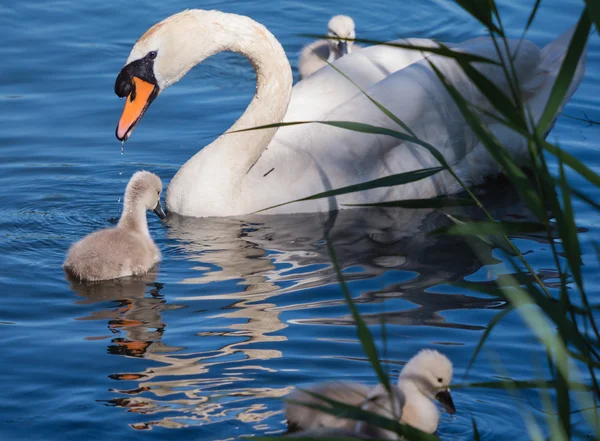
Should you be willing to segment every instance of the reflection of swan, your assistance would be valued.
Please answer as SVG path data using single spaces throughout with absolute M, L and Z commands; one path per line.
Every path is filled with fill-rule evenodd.
M 359 384 L 335 382 L 320 383 L 309 388 L 309 392 L 352 406 L 360 406 L 365 410 L 405 423 L 430 434 L 437 430 L 440 414 L 434 401 L 439 401 L 450 414 L 456 413 L 449 388 L 453 374 L 452 364 L 448 358 L 437 351 L 424 349 L 409 360 L 400 373 L 397 386 L 393 388 L 391 396 L 381 383 L 371 389 Z M 378 439 L 397 439 L 394 433 L 379 429 L 364 422 L 357 423 L 353 420 L 339 418 L 299 403 L 328 405 L 317 397 L 297 390 L 289 398 L 286 408 L 286 415 L 290 428 L 296 430 L 308 430 L 326 427 L 356 431 L 358 435 L 372 437 Z
M 334 339 L 350 330 L 337 327 L 350 325 L 352 321 L 340 296 L 335 275 L 323 240 L 323 224 L 330 220 L 327 214 L 192 219 L 173 215 L 167 223 L 167 252 L 185 260 L 176 273 L 180 284 L 166 283 L 159 297 L 153 294 L 154 289 L 141 284 L 136 295 L 127 296 L 126 289 L 93 298 L 119 301 L 117 307 L 98 303 L 100 311 L 86 318 L 105 320 L 111 330 L 124 332 L 125 341 L 139 341 L 124 348 L 121 341 L 111 341 L 110 353 L 141 357 L 148 361 L 142 365 L 122 356 L 120 371 L 107 373 L 113 379 L 121 381 L 112 389 L 114 395 L 109 404 L 125 409 L 139 418 L 136 428 L 202 425 L 210 431 L 209 423 L 235 425 L 260 434 L 265 434 L 264 423 L 282 430 L 280 405 L 272 398 L 285 396 L 293 390 L 290 385 L 314 382 L 314 376 L 290 369 L 290 359 L 310 357 L 313 364 L 330 363 L 330 357 L 345 359 L 350 355 L 346 346 Z M 370 291 L 363 292 L 355 298 L 369 323 L 381 323 L 382 317 L 403 330 L 416 326 L 442 327 L 449 337 L 439 344 L 456 343 L 451 330 L 458 327 L 460 333 L 469 333 L 482 327 L 461 324 L 462 310 L 502 307 L 500 299 L 481 296 L 433 292 L 436 286 L 460 280 L 481 270 L 481 263 L 461 238 L 427 235 L 429 231 L 449 223 L 445 214 L 432 210 L 344 210 L 338 214 L 329 233 L 353 295 L 358 295 L 352 283 L 368 283 Z M 484 205 L 498 218 L 527 217 L 527 211 L 511 190 L 494 182 L 476 191 L 490 190 L 493 196 L 480 195 Z M 474 216 L 479 212 L 475 206 L 451 210 L 453 215 Z M 162 312 L 174 306 L 170 302 L 188 306 L 187 314 Z M 312 343 L 298 346 L 294 340 L 300 334 L 305 335 Z M 315 355 L 315 348 L 332 348 L 332 352 Z M 390 366 L 400 364 L 401 356 L 387 361 Z M 452 254 L 440 261 L 441 249 Z M 317 325 L 329 323 L 329 332 Z M 151 343 L 144 351 L 144 341 Z M 367 362 L 354 357 L 354 362 Z M 150 334 L 147 340 L 142 332 Z
M 156 269 L 140 277 L 126 277 L 98 283 L 88 284 L 80 283 L 70 278 L 71 289 L 83 298 L 77 304 L 92 304 L 114 302 L 116 306 L 95 311 L 90 315 L 79 320 L 108 320 L 108 330 L 115 334 L 125 333 L 111 339 L 112 345 L 108 347 L 108 352 L 118 355 L 141 357 L 153 352 L 175 351 L 179 348 L 165 346 L 161 341 L 165 326 L 162 316 L 162 312 L 181 308 L 181 305 L 168 305 L 161 295 L 162 284 L 156 282 L 157 273 Z
M 247 213 L 330 189 L 367 181 L 389 175 L 439 165 L 438 161 L 421 147 L 388 136 L 359 133 L 318 124 L 231 134 L 221 137 L 201 150 L 183 165 L 169 185 L 166 201 L 169 211 L 188 216 L 223 216 Z M 265 27 L 246 17 L 214 11 L 190 10 L 175 15 L 152 27 L 136 43 L 116 81 L 115 90 L 120 97 L 128 97 L 117 130 L 117 138 L 125 140 L 156 96 L 181 78 L 194 66 L 213 54 L 228 50 L 240 53 L 249 58 L 256 71 L 257 83 L 256 94 L 242 117 L 231 127 L 232 131 L 285 121 L 320 119 L 357 121 L 398 130 L 398 126 L 331 68 L 324 68 L 292 88 L 291 69 L 281 45 Z M 462 179 L 472 185 L 481 183 L 485 177 L 500 172 L 498 167 L 463 119 L 460 112 L 421 53 L 377 46 L 352 53 L 335 62 L 340 69 L 353 78 L 408 125 L 418 137 L 436 146 Z M 569 42 L 569 32 L 541 50 L 532 42 L 522 41 L 517 55 L 513 59 L 527 107 L 536 120 L 540 117 Z M 461 188 L 448 173 L 440 173 L 415 183 L 344 195 L 335 200 L 312 200 L 273 209 L 271 213 L 328 211 L 342 203 L 358 203 L 410 198 L 423 198 L 458 192 Z M 429 58 L 469 102 L 488 112 L 494 112 L 494 107 L 479 92 L 453 60 L 432 54 Z M 529 157 L 525 140 L 483 113 L 479 114 L 499 140 L 511 149 L 516 159 L 522 163 Z M 455 45 L 456 49 L 498 60 L 492 39 L 481 37 Z M 476 68 L 508 95 L 509 85 L 499 65 L 479 63 Z M 566 96 L 571 95 L 583 77 L 583 61 Z M 434 41 L 410 40 L 417 44 L 435 46 Z
M 248 326 L 273 331 L 278 322 L 281 330 L 287 324 L 279 322 L 279 313 L 298 310 L 315 309 L 325 312 L 328 306 L 342 305 L 346 302 L 339 296 L 329 298 L 306 296 L 309 289 L 338 283 L 323 237 L 327 214 L 300 214 L 269 216 L 246 216 L 242 219 L 228 218 L 198 218 L 171 216 L 167 226 L 167 233 L 185 253 L 195 271 L 179 282 L 186 284 L 203 284 L 236 281 L 235 288 L 230 285 L 227 293 L 195 292 L 177 297 L 177 301 L 198 301 L 227 300 L 232 305 L 216 316 L 232 318 L 242 313 L 248 320 Z M 407 326 L 422 325 L 469 330 L 481 330 L 482 326 L 460 323 L 439 312 L 464 309 L 502 308 L 503 303 L 500 299 L 462 294 L 438 294 L 430 289 L 435 286 L 459 281 L 481 268 L 481 261 L 461 237 L 428 234 L 433 230 L 452 223 L 441 210 L 373 209 L 339 211 L 329 233 L 341 268 L 358 270 L 344 273 L 347 281 L 374 279 L 391 270 L 414 275 L 402 281 L 394 281 L 376 290 L 364 292 L 354 299 L 358 304 L 402 299 L 405 307 L 362 316 L 370 324 L 378 324 L 384 318 L 386 323 Z M 496 218 L 505 219 L 515 216 L 528 219 L 529 211 L 502 179 L 478 189 L 482 202 Z M 314 313 L 307 317 L 288 320 L 292 324 L 354 326 L 352 316 L 322 316 Z M 481 215 L 477 207 L 461 207 L 445 210 L 456 216 L 475 217 Z M 276 337 L 259 334 L 259 339 L 253 335 L 251 342 Z M 479 250 L 492 259 L 490 247 Z M 288 302 L 276 301 L 274 296 L 287 296 Z
M 314 41 L 303 48 L 299 59 L 298 66 L 301 79 L 306 77 L 330 63 L 352 52 L 353 41 L 340 40 L 335 38 L 348 39 L 355 39 L 355 24 L 351 17 L 342 15 L 338 15 L 331 18 L 328 24 L 328 35 L 332 39 L 325 39 Z

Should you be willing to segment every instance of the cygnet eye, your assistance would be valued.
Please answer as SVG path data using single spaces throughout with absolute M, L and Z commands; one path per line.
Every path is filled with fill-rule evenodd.
M 150 60 L 154 60 L 157 56 L 157 51 L 152 51 L 148 53 L 147 56 Z
M 442 383 L 443 381 L 443 379 L 441 378 L 439 378 L 437 379 L 439 383 Z

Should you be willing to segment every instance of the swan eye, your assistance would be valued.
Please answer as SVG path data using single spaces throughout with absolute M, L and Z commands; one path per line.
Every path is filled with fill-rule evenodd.
M 442 378 L 438 378 L 437 380 L 440 384 L 441 382 L 442 384 L 443 380 Z
M 157 56 L 157 51 L 152 51 L 148 53 L 147 56 L 150 60 L 154 60 Z

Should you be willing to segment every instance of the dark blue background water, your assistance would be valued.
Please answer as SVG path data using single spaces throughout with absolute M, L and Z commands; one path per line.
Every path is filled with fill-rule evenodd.
M 455 42 L 483 34 L 482 27 L 449 1 L 380 1 L 366 7 L 364 1 L 194 2 L 25 0 L 0 4 L 0 334 L 0 440 L 151 439 L 233 440 L 239 436 L 281 433 L 285 428 L 280 399 L 295 386 L 335 377 L 372 383 L 376 380 L 363 355 L 323 243 L 320 216 L 187 220 L 173 219 L 163 225 L 152 216 L 149 227 L 164 255 L 159 271 L 142 280 L 124 280 L 84 289 L 67 283 L 60 265 L 70 244 L 98 228 L 110 226 L 120 214 L 122 192 L 132 172 L 142 168 L 158 173 L 166 184 L 185 160 L 223 131 L 242 113 L 254 90 L 254 75 L 248 61 L 234 54 L 221 54 L 208 60 L 156 100 L 122 155 L 113 132 L 123 104 L 113 93 L 114 81 L 135 40 L 154 23 L 187 7 L 216 9 L 248 15 L 266 25 L 283 44 L 295 70 L 299 50 L 306 41 L 298 33 L 324 33 L 329 16 L 343 12 L 355 18 L 358 36 L 370 38 L 426 37 Z M 386 367 L 393 373 L 422 346 L 444 351 L 455 363 L 455 381 L 461 382 L 467 363 L 488 321 L 503 307 L 502 301 L 449 286 L 457 280 L 485 281 L 506 270 L 497 252 L 484 267 L 461 240 L 430 236 L 426 232 L 447 222 L 442 214 L 427 210 L 341 213 L 332 234 L 351 292 L 381 344 L 380 321 L 387 322 Z M 454 390 L 457 415 L 442 419 L 439 433 L 443 439 L 472 439 L 471 418 L 477 419 L 484 440 L 525 439 L 523 415 L 543 416 L 534 406 L 537 395 L 515 399 L 502 392 L 479 389 Z M 544 360 L 541 349 L 516 314 L 509 315 L 498 328 L 466 381 L 486 381 L 500 374 L 498 362 L 514 378 L 533 379 Z M 598 172 L 600 128 L 562 116 L 549 137 Z M 545 0 L 529 37 L 542 46 L 576 21 L 583 1 Z M 586 77 L 564 114 L 600 120 L 597 85 L 600 73 L 600 47 L 596 34 L 591 39 Z M 598 214 L 577 203 L 587 289 L 600 301 L 597 264 L 590 243 L 599 239 Z M 479 190 L 493 213 L 509 220 L 526 216 L 526 210 L 501 179 Z M 544 237 L 526 236 L 514 240 L 544 280 L 555 281 L 552 256 Z M 533 2 L 501 1 L 505 26 L 513 36 L 519 36 Z M 599 194 L 575 178 L 572 183 L 597 201 Z

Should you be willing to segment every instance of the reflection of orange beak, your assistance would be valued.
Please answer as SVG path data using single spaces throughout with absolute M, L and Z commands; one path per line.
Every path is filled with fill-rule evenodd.
M 142 117 L 149 106 L 158 94 L 158 87 L 137 77 L 133 77 L 133 84 L 132 91 L 126 99 L 124 109 L 117 127 L 116 134 L 117 138 L 122 141 L 127 140 L 136 125 Z

